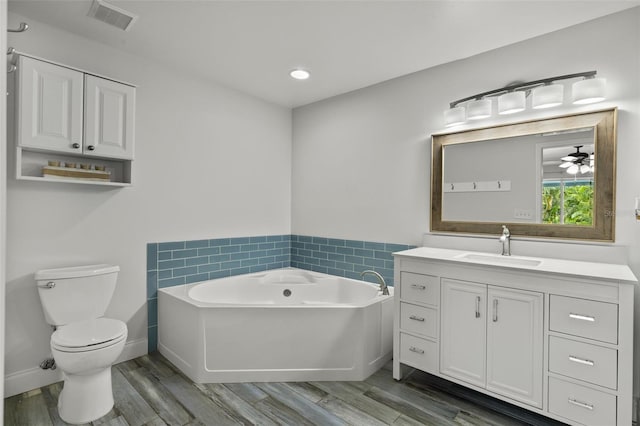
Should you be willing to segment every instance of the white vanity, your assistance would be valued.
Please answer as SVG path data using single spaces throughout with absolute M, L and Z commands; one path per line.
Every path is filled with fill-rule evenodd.
M 634 286 L 638 280 L 626 265 L 498 255 L 439 248 L 420 247 L 395 254 L 394 378 L 400 380 L 410 367 L 424 371 L 554 419 L 576 425 L 630 425 L 632 420 L 633 324 Z

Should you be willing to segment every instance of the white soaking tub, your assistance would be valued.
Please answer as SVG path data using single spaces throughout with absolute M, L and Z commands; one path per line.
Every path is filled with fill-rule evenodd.
M 382 295 L 378 286 L 366 282 L 295 269 L 281 269 L 160 289 L 158 293 L 158 347 L 160 352 L 196 383 L 215 383 L 285 381 L 358 381 L 366 378 L 392 358 L 393 304 L 393 287 L 388 296 Z

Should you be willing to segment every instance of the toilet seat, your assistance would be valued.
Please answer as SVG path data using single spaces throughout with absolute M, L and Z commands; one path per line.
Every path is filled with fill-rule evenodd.
M 127 328 L 125 323 L 119 320 L 107 318 L 98 318 L 85 321 L 77 322 L 65 325 L 58 328 L 51 336 L 51 346 L 58 350 L 66 352 L 81 352 L 92 351 L 107 347 L 118 343 L 125 339 L 127 334 Z

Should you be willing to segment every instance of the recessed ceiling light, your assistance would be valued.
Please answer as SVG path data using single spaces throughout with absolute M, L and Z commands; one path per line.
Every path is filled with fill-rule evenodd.
M 303 69 L 295 69 L 291 71 L 290 72 L 290 76 L 295 79 L 300 80 L 305 80 L 309 78 L 311 74 L 307 71 Z

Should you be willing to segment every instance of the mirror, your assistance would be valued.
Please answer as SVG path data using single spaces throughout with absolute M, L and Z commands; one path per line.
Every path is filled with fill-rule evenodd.
M 432 160 L 431 231 L 479 234 L 501 234 L 501 225 L 506 224 L 514 236 L 607 241 L 614 241 L 616 109 L 600 111 L 432 136 Z

